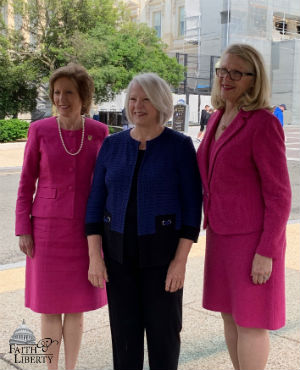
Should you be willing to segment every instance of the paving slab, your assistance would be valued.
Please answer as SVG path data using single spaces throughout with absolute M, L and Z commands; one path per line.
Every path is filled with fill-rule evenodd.
M 196 254 L 196 249 L 188 260 L 183 306 L 183 329 L 181 335 L 182 343 L 179 370 L 228 370 L 232 368 L 227 352 L 223 334 L 223 326 L 220 314 L 203 309 L 201 305 L 202 295 L 202 280 L 204 257 Z M 286 273 L 287 299 L 287 326 L 270 334 L 271 348 L 267 369 L 272 370 L 292 370 L 300 368 L 299 346 L 300 342 L 300 319 L 299 315 L 300 305 L 299 270 L 287 268 Z M 14 355 L 9 353 L 9 346 L 8 342 L 15 329 L 25 320 L 27 325 L 34 333 L 36 337 L 40 340 L 40 319 L 39 315 L 24 307 L 24 289 L 2 292 L 0 296 L 1 327 L 0 346 L 0 370 L 15 368 L 27 370 L 32 369 L 47 369 L 45 364 L 34 364 L 14 363 Z M 108 312 L 107 307 L 98 310 L 85 313 L 83 340 L 76 369 L 112 370 L 112 354 Z M 63 348 L 59 365 L 60 369 L 64 369 L 63 354 Z M 145 358 L 145 370 L 149 369 L 147 358 Z

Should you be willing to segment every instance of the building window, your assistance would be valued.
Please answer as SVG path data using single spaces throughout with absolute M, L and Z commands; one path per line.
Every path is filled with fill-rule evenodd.
M 185 11 L 184 7 L 180 7 L 179 10 L 179 30 L 178 35 L 180 36 L 184 36 L 185 32 Z
M 161 37 L 161 13 L 160 11 L 158 12 L 154 12 L 153 15 L 153 26 L 156 31 L 157 35 L 157 37 Z
M 279 22 L 275 22 L 275 26 L 276 30 L 280 32 L 282 34 L 286 34 L 287 30 L 287 23 L 284 21 L 277 21 Z
M 224 11 L 222 11 L 221 14 L 221 24 L 226 24 L 231 22 L 231 12 L 228 10 Z

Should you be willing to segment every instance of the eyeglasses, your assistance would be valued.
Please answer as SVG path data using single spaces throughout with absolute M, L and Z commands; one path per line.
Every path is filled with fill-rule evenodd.
M 228 71 L 226 68 L 216 68 L 216 74 L 218 77 L 225 78 L 228 74 L 230 78 L 230 79 L 235 81 L 239 81 L 244 76 L 255 76 L 255 74 L 253 73 L 246 73 L 235 70 Z

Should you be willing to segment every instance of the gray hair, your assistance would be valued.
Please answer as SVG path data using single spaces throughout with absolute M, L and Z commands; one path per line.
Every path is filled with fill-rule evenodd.
M 139 84 L 142 88 L 153 106 L 158 110 L 159 114 L 159 123 L 162 125 L 168 121 L 171 116 L 173 112 L 173 100 L 170 88 L 166 81 L 161 78 L 155 73 L 145 73 L 134 76 L 128 86 L 125 101 L 125 109 L 127 118 L 130 123 L 133 123 L 131 115 L 129 109 L 129 99 L 131 87 L 135 84 Z

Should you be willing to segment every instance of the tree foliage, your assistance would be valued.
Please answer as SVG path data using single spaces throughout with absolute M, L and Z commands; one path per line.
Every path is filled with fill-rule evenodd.
M 0 35 L 0 82 L 1 80 L 0 89 L 0 119 L 10 115 L 17 118 L 18 113 L 27 112 L 33 110 L 36 104 L 36 99 L 37 95 L 36 84 L 37 70 L 31 62 L 27 60 L 20 62 L 18 58 L 10 58 L 8 53 L 9 47 L 9 43 L 6 38 Z
M 139 72 L 155 72 L 175 87 L 183 80 L 183 67 L 177 63 L 176 58 L 171 58 L 165 53 L 166 47 L 156 36 L 155 31 L 143 24 L 135 24 L 130 21 L 125 5 L 115 0 L 14 0 L 13 5 L 15 14 L 19 14 L 23 21 L 19 31 L 9 31 L 8 38 L 13 45 L 11 56 L 18 56 L 24 63 L 28 63 L 38 69 L 36 80 L 47 79 L 53 70 L 72 61 L 77 62 L 85 66 L 94 79 L 96 96 L 96 101 L 106 101 L 112 98 L 127 86 L 132 77 Z

